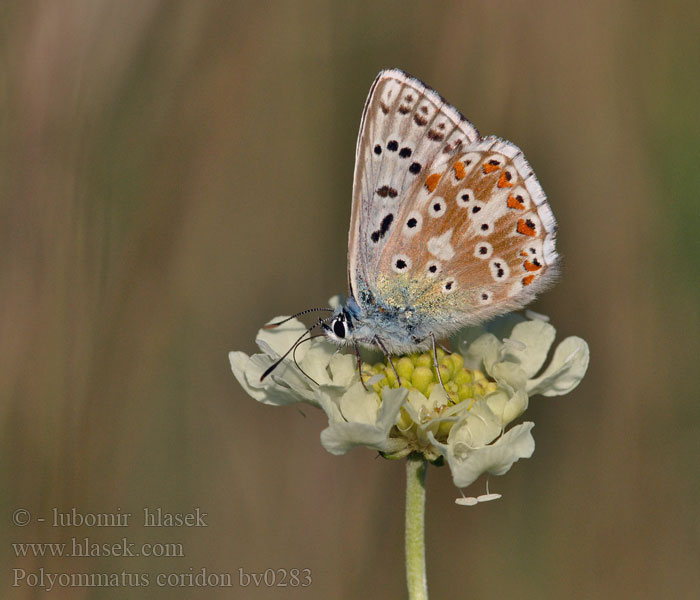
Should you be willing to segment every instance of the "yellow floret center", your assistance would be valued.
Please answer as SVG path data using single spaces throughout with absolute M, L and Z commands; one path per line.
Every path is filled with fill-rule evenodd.
M 399 384 L 396 375 L 398 373 L 402 387 L 417 390 L 429 399 L 435 386 L 440 386 L 432 352 L 409 354 L 393 360 L 396 373 L 388 362 L 371 364 L 365 363 L 362 367 L 362 378 L 365 383 L 372 380 L 374 390 L 381 396 L 384 387 L 398 388 Z M 497 389 L 497 384 L 487 379 L 482 371 L 465 368 L 463 357 L 457 353 L 448 354 L 438 347 L 437 352 L 440 375 L 446 391 L 451 400 L 449 404 L 455 404 L 489 394 Z M 381 380 L 376 376 L 381 375 Z

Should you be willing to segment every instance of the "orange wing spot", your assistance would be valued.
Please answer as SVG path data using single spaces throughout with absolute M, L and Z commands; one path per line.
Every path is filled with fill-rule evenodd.
M 504 170 L 501 174 L 497 186 L 500 188 L 512 187 L 513 185 L 510 181 L 510 176 L 507 171 Z
M 500 166 L 495 164 L 485 163 L 484 163 L 482 167 L 483 172 L 484 174 L 488 174 L 494 171 L 499 170 Z
M 511 194 L 508 198 L 507 203 L 508 208 L 512 208 L 516 209 L 525 210 L 525 208 L 524 203 L 523 203 L 516 198 Z M 500 181 L 499 184 L 500 186 Z
M 524 261 L 524 266 L 525 270 L 530 272 L 539 270 L 541 267 L 541 265 L 535 264 L 534 263 L 529 261 L 529 260 Z
M 528 256 L 528 252 L 524 250 L 520 252 L 520 255 L 524 257 L 527 257 Z
M 517 232 L 526 235 L 533 237 L 536 236 L 536 231 L 533 225 L 529 223 L 524 219 L 519 219 L 517 225 Z
M 462 180 L 466 175 L 465 169 L 465 165 L 463 162 L 459 161 L 455 163 L 453 167 L 455 172 L 455 176 L 457 180 Z
M 425 182 L 425 186 L 429 192 L 433 192 L 437 186 L 441 178 L 441 174 L 437 173 L 433 173 L 427 177 Z
M 535 277 L 535 275 L 531 274 L 526 276 L 522 279 L 523 286 L 524 285 L 525 286 L 530 285 L 533 281 Z

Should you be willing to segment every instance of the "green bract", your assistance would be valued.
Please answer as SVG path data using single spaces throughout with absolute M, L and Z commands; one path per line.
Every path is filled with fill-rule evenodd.
M 431 353 L 425 353 L 391 358 L 402 382 L 399 387 L 395 372 L 387 362 L 363 363 L 362 376 L 368 391 L 362 386 L 354 355 L 339 354 L 337 346 L 320 337 L 299 346 L 295 355 L 299 365 L 317 384 L 304 375 L 289 357 L 261 383 L 260 375 L 289 349 L 306 328 L 295 319 L 272 330 L 261 330 L 256 340 L 261 352 L 250 357 L 241 352 L 231 352 L 229 356 L 234 375 L 248 394 L 264 404 L 283 405 L 304 402 L 322 408 L 328 417 L 328 427 L 321 432 L 321 443 L 331 454 L 343 454 L 356 446 L 367 446 L 394 460 L 417 451 L 433 462 L 444 457 L 451 471 L 455 485 L 461 488 L 469 485 L 485 472 L 502 476 L 518 459 L 530 457 L 534 451 L 533 422 L 525 422 L 508 428 L 527 408 L 530 396 L 538 394 L 549 396 L 563 395 L 575 388 L 584 376 L 589 362 L 589 350 L 585 341 L 577 337 L 566 338 L 555 349 L 548 365 L 543 368 L 555 337 L 555 328 L 543 320 L 510 315 L 492 322 L 488 328 L 474 327 L 463 330 L 452 339 L 453 355 L 438 351 L 440 373 L 445 387 L 440 386 Z

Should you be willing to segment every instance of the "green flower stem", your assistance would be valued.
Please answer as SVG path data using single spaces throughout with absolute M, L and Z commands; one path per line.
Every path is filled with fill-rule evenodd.
M 425 504 L 425 479 L 427 463 L 422 455 L 412 454 L 407 458 L 406 471 L 407 479 L 406 498 L 405 542 L 406 552 L 406 574 L 409 600 L 428 600 L 426 572 L 424 528 Z

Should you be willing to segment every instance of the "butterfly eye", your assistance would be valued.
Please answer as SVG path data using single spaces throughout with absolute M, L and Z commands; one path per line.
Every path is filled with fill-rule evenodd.
M 336 319 L 333 324 L 333 331 L 336 336 L 341 339 L 344 339 L 346 334 L 345 326 L 342 320 Z

